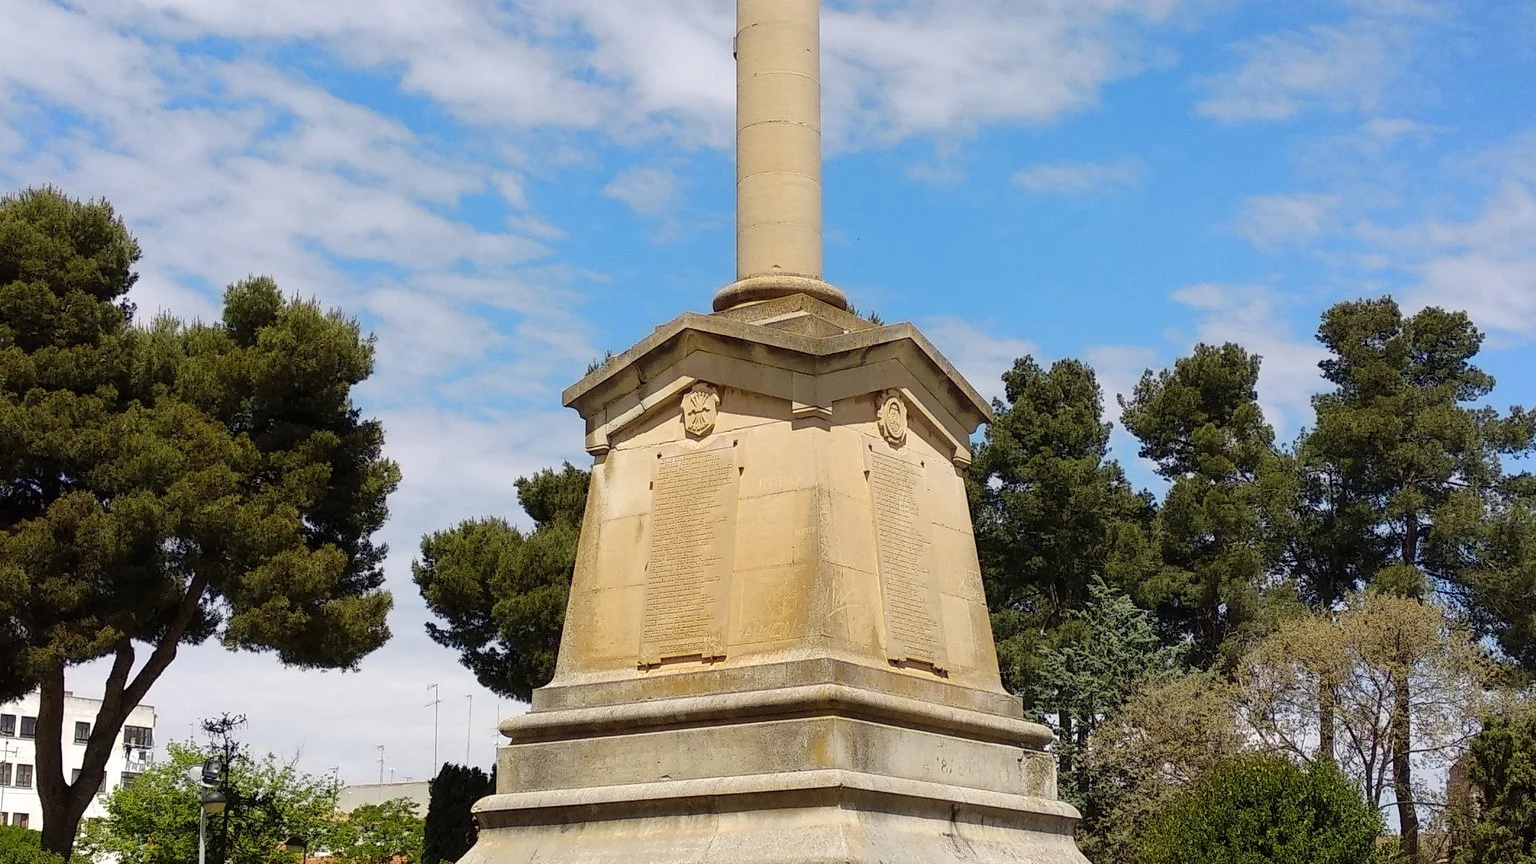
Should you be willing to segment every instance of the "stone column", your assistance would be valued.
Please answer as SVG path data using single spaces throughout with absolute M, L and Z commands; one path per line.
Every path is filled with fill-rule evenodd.
M 718 312 L 745 303 L 802 292 L 844 309 L 847 301 L 839 290 L 823 281 L 820 74 L 820 0 L 738 0 L 737 70 L 737 281 L 717 294 L 714 305 Z

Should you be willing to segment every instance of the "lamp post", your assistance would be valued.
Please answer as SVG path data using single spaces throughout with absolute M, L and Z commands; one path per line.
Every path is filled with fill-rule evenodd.
M 199 834 L 198 860 L 199 864 L 206 864 L 206 849 L 207 815 L 223 813 L 227 802 L 225 795 L 217 789 L 202 789 L 200 795 Z M 205 766 L 205 777 L 207 770 Z

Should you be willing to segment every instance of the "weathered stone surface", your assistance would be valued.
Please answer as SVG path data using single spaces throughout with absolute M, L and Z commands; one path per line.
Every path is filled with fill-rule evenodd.
M 499 754 L 500 793 L 476 807 L 485 829 L 469 861 L 743 864 L 998 862 L 1082 864 L 1070 838 L 1076 812 L 1058 802 L 1047 728 L 1023 721 L 1020 703 L 1001 687 L 962 477 L 971 433 L 988 417 L 986 405 L 911 327 L 841 329 L 853 316 L 802 296 L 733 309 L 728 316 L 683 316 L 566 393 L 586 419 L 596 463 L 555 680 L 535 693 L 532 711 L 502 724 L 510 743 Z M 802 322 L 796 333 L 771 326 L 781 320 Z
M 878 777 L 839 770 L 827 770 L 493 796 L 476 806 L 484 827 L 477 845 L 461 864 L 499 864 L 512 861 L 548 864 L 714 864 L 937 864 L 1087 864 L 1070 837 L 1076 812 L 1057 802 L 1028 796 L 959 790 L 947 785 Z

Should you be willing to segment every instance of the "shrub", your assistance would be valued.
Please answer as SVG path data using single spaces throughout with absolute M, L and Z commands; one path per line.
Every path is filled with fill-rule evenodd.
M 1376 841 L 1383 831 L 1382 821 L 1351 782 L 1332 765 L 1321 764 L 1305 769 L 1277 756 L 1245 755 L 1219 762 L 1192 787 L 1174 795 L 1153 817 L 1136 845 L 1136 864 L 1360 864 L 1377 858 Z
M 60 858 L 41 849 L 39 832 L 21 828 L 7 827 L 0 827 L 0 864 L 60 864 Z

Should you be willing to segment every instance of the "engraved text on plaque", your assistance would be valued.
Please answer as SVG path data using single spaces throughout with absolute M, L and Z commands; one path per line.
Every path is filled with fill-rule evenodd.
M 919 492 L 923 482 L 922 468 L 898 457 L 882 453 L 871 447 L 866 452 L 876 534 L 879 572 L 886 624 L 887 655 L 894 661 L 925 663 L 940 671 L 946 668 L 938 616 L 936 591 L 930 565 L 929 532 L 920 510 Z
M 658 459 L 654 476 L 651 532 L 639 664 L 656 665 L 668 659 L 685 658 L 715 659 L 724 656 L 725 615 L 733 546 L 738 473 L 734 447 L 724 446 Z

